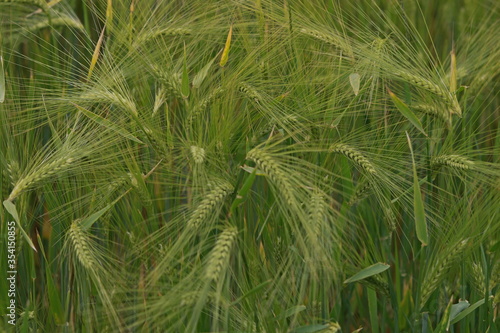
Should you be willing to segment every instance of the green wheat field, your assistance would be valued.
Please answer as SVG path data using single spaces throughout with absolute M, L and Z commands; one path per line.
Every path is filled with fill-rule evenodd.
M 0 301 L 0 332 L 142 332 L 146 333 L 223 332 L 352 333 L 356 332 L 499 333 L 500 321 L 500 1 L 489 0 L 0 0 Z

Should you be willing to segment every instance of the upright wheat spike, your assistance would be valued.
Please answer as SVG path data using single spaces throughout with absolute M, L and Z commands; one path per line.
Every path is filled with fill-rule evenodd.
M 216 242 L 215 246 L 210 254 L 206 271 L 206 278 L 210 281 L 218 281 L 220 275 L 229 258 L 230 251 L 232 247 L 237 234 L 237 229 L 234 227 L 229 227 L 222 232 Z
M 226 196 L 233 192 L 233 186 L 226 182 L 218 182 L 215 186 L 209 193 L 204 196 L 204 198 L 194 211 L 187 223 L 187 226 L 192 229 L 197 229 L 202 222 L 210 215 L 215 208 L 220 206 Z
M 455 262 L 455 261 L 459 259 L 462 253 L 465 249 L 468 243 L 468 238 L 457 243 L 455 246 L 451 247 L 452 250 L 444 254 L 442 258 L 438 257 L 438 258 L 433 264 L 428 272 L 425 276 L 423 282 L 421 286 L 420 306 L 423 307 L 426 303 L 430 296 L 439 285 L 444 276 Z
M 204 162 L 205 158 L 205 151 L 203 148 L 195 146 L 191 146 L 190 148 L 191 154 L 193 159 L 196 164 L 201 164 Z
M 353 161 L 359 166 L 367 172 L 375 175 L 376 173 L 375 169 L 371 162 L 358 151 L 354 148 L 346 144 L 338 143 L 330 146 L 329 151 L 333 153 L 340 153 L 344 155 Z
M 474 162 L 471 161 L 462 156 L 458 155 L 441 155 L 431 159 L 431 168 L 437 169 L 442 166 L 447 166 L 455 169 L 464 170 L 468 170 L 474 168 Z
M 266 152 L 258 148 L 254 148 L 247 153 L 247 159 L 254 161 L 256 164 L 257 168 L 265 172 L 268 177 L 273 181 L 280 190 L 286 201 L 287 205 L 294 206 L 295 199 L 293 195 L 294 191 L 285 173 L 281 169 L 276 161 Z
M 311 195 L 308 207 L 309 209 L 309 223 L 313 228 L 315 235 L 316 239 L 322 235 L 322 229 L 327 210 L 327 205 L 324 197 L 322 193 L 318 191 L 314 191 Z
M 61 171 L 63 171 L 71 165 L 76 159 L 72 157 L 60 157 L 49 163 L 43 165 L 33 170 L 25 176 L 19 179 L 14 188 L 10 194 L 7 200 L 12 201 L 20 194 L 24 191 L 32 187 L 45 180 L 51 176 L 56 174 Z

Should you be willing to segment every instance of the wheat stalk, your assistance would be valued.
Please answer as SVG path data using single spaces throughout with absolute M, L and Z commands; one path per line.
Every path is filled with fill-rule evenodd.
M 332 153 L 340 153 L 344 155 L 353 161 L 359 166 L 367 172 L 374 175 L 377 173 L 372 163 L 365 157 L 356 149 L 350 146 L 345 144 L 340 143 L 330 146 L 329 151 Z
M 206 271 L 205 276 L 210 281 L 218 281 L 220 275 L 228 261 L 230 252 L 237 234 L 237 229 L 234 227 L 229 227 L 222 232 L 218 238 L 216 242 L 215 246 L 210 254 Z

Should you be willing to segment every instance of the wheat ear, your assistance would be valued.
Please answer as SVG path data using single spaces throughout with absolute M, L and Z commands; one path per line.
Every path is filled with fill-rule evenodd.
M 451 247 L 452 251 L 445 253 L 443 257 L 436 260 L 431 267 L 431 268 L 424 278 L 421 289 L 420 303 L 421 307 L 423 307 L 431 295 L 436 289 L 439 285 L 444 276 L 448 271 L 454 263 L 460 256 L 465 249 L 468 243 L 468 239 L 458 242 L 455 246 Z
M 237 229 L 234 227 L 229 227 L 222 232 L 218 238 L 216 242 L 215 246 L 210 254 L 207 267 L 205 277 L 210 281 L 218 281 L 221 273 L 225 267 L 229 258 L 230 252 L 237 234 Z
M 188 228 L 197 229 L 202 222 L 208 217 L 215 208 L 220 206 L 226 196 L 233 192 L 233 186 L 226 182 L 220 182 L 207 194 L 204 197 L 204 198 L 194 211 L 187 223 Z
M 462 156 L 458 155 L 441 155 L 431 159 L 431 168 L 437 169 L 443 166 L 447 166 L 455 169 L 462 170 L 468 170 L 474 168 L 474 162 L 471 161 Z
M 33 170 L 25 176 L 19 179 L 14 188 L 10 194 L 8 200 L 12 201 L 24 191 L 31 188 L 53 175 L 68 168 L 76 159 L 72 157 L 62 157 L 55 160 L 50 163 L 43 165 L 37 169 Z
M 79 220 L 75 220 L 71 225 L 68 232 L 68 236 L 70 240 L 78 260 L 87 270 L 92 270 L 96 267 L 96 263 L 88 245 L 90 242 L 89 236 L 86 233 L 79 225 Z
M 293 206 L 295 201 L 293 195 L 294 191 L 285 173 L 280 169 L 279 165 L 269 154 L 262 150 L 257 148 L 255 148 L 247 153 L 247 159 L 254 161 L 256 164 L 257 168 L 265 172 L 268 177 L 273 181 L 280 190 L 286 201 L 288 205 Z
M 334 145 L 330 146 L 329 151 L 333 153 L 340 153 L 344 155 L 350 159 L 367 172 L 375 175 L 376 171 L 372 163 L 365 157 L 356 149 L 348 145 L 339 143 Z

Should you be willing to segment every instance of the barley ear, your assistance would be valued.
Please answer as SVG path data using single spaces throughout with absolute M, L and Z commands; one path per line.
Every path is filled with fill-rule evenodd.
M 231 249 L 234 243 L 237 233 L 237 229 L 234 227 L 229 227 L 222 232 L 218 238 L 214 247 L 212 251 L 209 256 L 208 263 L 205 275 L 208 280 L 217 282 L 221 274 L 225 269 L 229 259 Z

